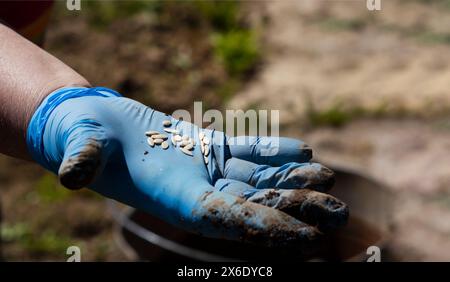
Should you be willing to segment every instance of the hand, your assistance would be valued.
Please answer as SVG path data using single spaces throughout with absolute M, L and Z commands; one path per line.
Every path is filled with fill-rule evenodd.
M 320 236 L 321 231 L 344 225 L 348 217 L 348 208 L 342 201 L 324 193 L 333 186 L 334 176 L 332 171 L 319 164 L 309 162 L 312 156 L 311 149 L 299 140 L 280 138 L 278 152 L 275 156 L 262 156 L 261 151 L 273 147 L 275 139 L 268 137 L 228 137 L 222 132 L 200 128 L 187 122 L 177 120 L 168 115 L 154 110 L 105 88 L 66 88 L 53 93 L 43 102 L 34 115 L 28 129 L 27 143 L 34 158 L 46 168 L 58 174 L 62 184 L 71 189 L 77 189 L 85 186 L 105 196 L 145 211 L 179 227 L 211 237 L 238 240 L 269 246 L 290 247 L 294 246 L 300 251 L 305 250 Z M 170 128 L 178 130 L 181 135 L 188 135 L 195 143 L 191 156 L 182 152 L 178 144 L 174 146 L 170 138 L 175 134 L 165 133 L 163 123 L 166 119 L 172 122 Z M 163 149 L 161 145 L 149 146 L 145 132 L 152 130 L 167 134 L 168 149 Z M 210 152 L 205 160 L 201 150 L 200 131 L 209 139 Z

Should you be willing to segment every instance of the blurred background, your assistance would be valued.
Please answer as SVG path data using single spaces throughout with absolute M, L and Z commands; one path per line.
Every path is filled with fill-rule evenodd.
M 398 260 L 450 260 L 450 2 L 446 0 L 396 0 L 382 1 L 382 11 L 367 11 L 365 0 L 343 1 L 297 0 L 287 1 L 82 1 L 82 11 L 67 11 L 65 1 L 55 1 L 43 47 L 87 78 L 94 85 L 109 87 L 159 110 L 170 113 L 176 109 L 192 109 L 194 101 L 203 101 L 204 109 L 280 109 L 281 135 L 304 139 L 315 151 L 315 158 L 327 164 L 350 168 L 386 184 L 400 200 L 393 215 L 393 235 L 387 246 Z M 60 186 L 55 176 L 30 163 L 0 156 L 0 200 L 2 208 L 2 259 L 7 261 L 48 260 L 65 261 L 67 246 L 80 245 L 83 261 L 108 261 L 129 259 L 114 240 L 114 223 L 107 209 L 104 199 L 89 191 L 71 192 Z

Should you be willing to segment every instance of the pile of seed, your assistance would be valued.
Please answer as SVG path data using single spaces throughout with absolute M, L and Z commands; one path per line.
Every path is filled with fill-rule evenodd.
M 169 143 L 167 142 L 168 136 L 157 131 L 148 131 L 145 133 L 147 137 L 148 135 L 147 142 L 151 147 L 154 147 L 156 145 L 161 145 L 161 148 L 165 150 L 166 149 L 169 147 Z
M 193 156 L 193 151 L 196 145 L 196 141 L 187 135 L 180 135 L 180 131 L 176 129 L 169 127 L 173 125 L 170 120 L 164 120 L 162 123 L 164 127 L 164 131 L 169 134 L 171 134 L 170 139 L 173 146 L 179 148 L 185 155 Z M 168 138 L 170 137 L 165 134 L 154 130 L 149 131 L 145 132 L 149 146 L 153 147 L 156 145 L 160 145 L 162 149 L 166 150 L 169 146 Z M 201 148 L 205 163 L 208 164 L 209 146 L 209 140 L 202 131 L 199 135 L 201 142 Z

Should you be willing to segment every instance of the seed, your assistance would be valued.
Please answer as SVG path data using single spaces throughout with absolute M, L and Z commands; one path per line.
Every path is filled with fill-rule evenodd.
M 174 138 L 175 141 L 178 142 L 182 141 L 182 137 L 179 135 L 175 135 Z
M 199 139 L 202 140 L 203 140 L 203 139 L 205 136 L 206 135 L 202 132 L 200 132 L 199 135 Z
M 153 139 L 149 137 L 148 139 L 147 137 L 147 143 L 152 147 L 154 147 L 155 143 L 154 145 L 154 140 Z
M 191 156 L 193 156 L 193 153 L 190 151 L 184 148 L 179 149 L 185 154 Z
M 182 138 L 183 141 L 188 141 L 190 137 L 187 135 L 183 135 Z
M 180 147 L 184 147 L 188 145 L 189 144 L 191 143 L 188 141 L 183 141 L 180 143 Z
M 168 133 L 177 134 L 179 134 L 179 131 L 175 129 L 169 128 L 164 128 L 163 130 Z
M 159 145 L 163 143 L 165 141 L 162 139 L 153 139 L 154 143 L 155 144 Z
M 175 139 L 175 136 L 172 136 L 171 139 L 172 144 L 175 146 L 176 146 L 176 142 L 177 143 Z
M 210 151 L 210 147 L 207 145 L 205 145 L 205 147 L 204 151 L 205 149 L 204 154 L 206 156 L 208 156 Z
M 146 130 L 145 135 L 149 137 L 153 135 L 159 134 L 159 132 L 157 131 L 147 131 Z
M 171 121 L 169 120 L 165 120 L 162 122 L 163 126 L 168 127 L 172 125 Z
M 209 161 L 208 157 L 204 156 L 204 161 L 207 166 L 209 162 Z
M 166 141 L 164 141 L 163 143 L 162 141 L 161 148 L 165 150 L 169 147 L 169 143 Z
M 205 146 L 203 142 L 202 141 L 200 145 L 202 154 L 204 154 L 205 150 Z
M 209 138 L 205 136 L 202 140 L 205 145 L 211 144 L 210 143 L 210 142 Z
M 193 148 L 193 147 L 192 143 L 189 143 L 183 148 L 187 150 L 192 150 Z
M 161 139 L 166 140 L 168 139 L 167 135 L 163 134 L 159 134 L 157 135 L 152 135 L 151 138 L 156 139 Z
M 191 143 L 195 146 L 196 145 L 196 141 L 194 139 L 190 138 L 189 142 L 190 140 L 190 144 Z

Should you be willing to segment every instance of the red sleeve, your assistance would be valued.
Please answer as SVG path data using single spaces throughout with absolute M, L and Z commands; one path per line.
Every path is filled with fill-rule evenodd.
M 53 5 L 54 0 L 0 0 L 0 21 L 29 39 L 34 40 L 42 37 L 49 18 L 51 9 Z

